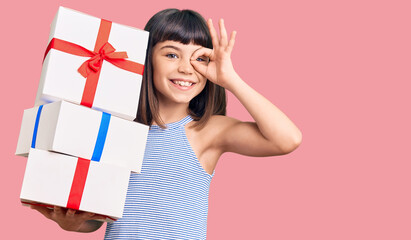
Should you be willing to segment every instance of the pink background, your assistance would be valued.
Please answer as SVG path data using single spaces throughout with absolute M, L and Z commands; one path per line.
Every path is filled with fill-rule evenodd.
M 65 232 L 35 211 L 20 205 L 19 196 L 26 162 L 24 158 L 14 156 L 23 110 L 33 106 L 51 22 L 59 5 L 71 8 L 123 24 L 143 28 L 148 19 L 159 10 L 170 7 L 195 9 L 208 18 L 216 19 L 223 17 L 229 30 L 238 30 L 233 56 L 234 65 L 241 77 L 286 113 L 303 132 L 303 143 L 294 153 L 285 156 L 264 158 L 245 157 L 226 153 L 219 162 L 211 187 L 208 226 L 208 239 L 311 239 L 319 240 L 340 239 L 411 239 L 411 188 L 411 159 L 409 150 L 411 127 L 410 97 L 411 81 L 411 18 L 409 1 L 318 1 L 279 1 L 271 3 L 262 0 L 227 3 L 221 0 L 203 1 L 162 1 L 147 3 L 140 1 L 63 1 L 39 1 L 10 1 L 0 9 L 2 54 L 1 61 L 2 84 L 1 157 L 3 163 L 1 176 L 1 235 L 5 239 L 103 239 L 105 227 L 91 234 Z M 249 115 L 236 99 L 229 95 L 228 114 L 243 120 L 250 120 Z

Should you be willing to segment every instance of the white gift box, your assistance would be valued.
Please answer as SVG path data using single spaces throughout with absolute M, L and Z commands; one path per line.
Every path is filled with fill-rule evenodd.
M 35 106 L 59 100 L 64 100 L 79 104 L 82 102 L 82 98 L 87 79 L 78 72 L 78 68 L 85 62 L 91 58 L 89 57 L 79 56 L 51 48 L 44 60 L 40 81 L 35 103 Z M 141 85 L 142 75 L 122 69 L 105 60 L 103 60 L 92 104 L 93 108 L 130 120 L 135 120 L 138 106 Z M 62 7 L 60 7 L 52 23 L 49 39 L 49 43 L 54 38 L 59 39 L 76 44 L 91 51 L 94 51 L 99 32 L 101 19 Z M 149 33 L 146 31 L 118 24 L 112 23 L 109 32 L 108 41 L 116 50 L 116 52 L 126 52 L 128 56 L 126 59 L 144 66 Z
M 32 205 L 55 206 L 66 207 L 78 210 L 90 212 L 105 216 L 107 221 L 111 221 L 122 217 L 126 197 L 130 174 L 129 170 L 121 167 L 92 161 L 61 154 L 35 149 L 31 149 L 28 158 L 20 197 L 21 201 L 24 205 Z
M 27 156 L 31 147 L 39 149 L 62 153 L 77 157 L 94 160 L 124 167 L 134 172 L 140 172 L 144 155 L 149 126 L 117 117 L 96 110 L 64 101 L 59 101 L 32 108 L 24 111 L 22 123 L 16 151 L 16 155 Z

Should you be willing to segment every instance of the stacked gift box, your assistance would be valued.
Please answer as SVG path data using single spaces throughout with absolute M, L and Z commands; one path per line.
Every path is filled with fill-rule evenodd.
M 148 130 L 148 126 L 134 122 L 137 112 L 141 84 L 149 33 L 142 30 L 114 23 L 69 9 L 60 7 L 52 23 L 48 46 L 44 58 L 42 72 L 34 107 L 24 111 L 22 123 L 16 151 L 17 155 L 28 157 L 20 198 L 23 205 L 59 206 L 103 215 L 109 221 L 122 217 L 130 172 L 140 173 L 143 159 Z

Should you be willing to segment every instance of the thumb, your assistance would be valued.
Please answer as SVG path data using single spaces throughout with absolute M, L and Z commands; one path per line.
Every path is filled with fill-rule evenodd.
M 51 215 L 53 211 L 53 210 L 50 209 L 46 207 L 41 206 L 31 205 L 30 208 L 36 210 L 46 217 L 47 218 L 51 219 Z

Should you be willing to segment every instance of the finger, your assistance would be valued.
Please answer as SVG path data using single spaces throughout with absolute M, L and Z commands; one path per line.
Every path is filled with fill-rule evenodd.
M 235 31 L 234 30 L 231 34 L 230 40 L 227 47 L 227 50 L 230 54 L 233 48 L 235 43 L 235 39 L 237 32 Z
M 208 78 L 207 74 L 207 70 L 208 66 L 204 64 L 194 60 L 195 61 L 191 61 L 191 63 L 195 70 L 201 74 L 203 76 L 207 78 Z
M 35 210 L 39 212 L 47 218 L 51 219 L 51 214 L 53 211 L 53 210 L 46 207 L 40 206 L 31 205 L 30 208 Z
M 53 210 L 54 214 L 59 215 L 63 214 L 63 209 L 60 207 L 56 206 L 55 205 L 53 209 L 54 211 Z
M 196 50 L 192 55 L 190 59 L 191 61 L 195 61 L 196 60 L 200 57 L 204 56 L 205 57 L 210 58 L 210 60 L 215 60 L 211 58 L 214 56 L 213 55 L 213 50 L 208 48 L 200 48 Z
M 227 32 L 224 24 L 224 20 L 222 19 L 220 19 L 219 24 L 221 38 L 220 41 L 220 45 L 225 46 L 227 46 L 227 41 L 228 43 L 227 36 Z
M 70 217 L 75 215 L 76 211 L 77 210 L 72 209 L 68 209 L 66 213 L 66 216 L 70 216 Z
M 216 31 L 212 22 L 212 19 L 209 19 L 207 22 L 209 29 L 212 42 L 213 46 L 214 49 L 219 46 L 218 36 Z
M 103 221 L 107 219 L 107 217 L 99 215 L 95 215 L 91 217 L 90 216 L 90 220 L 103 220 Z

